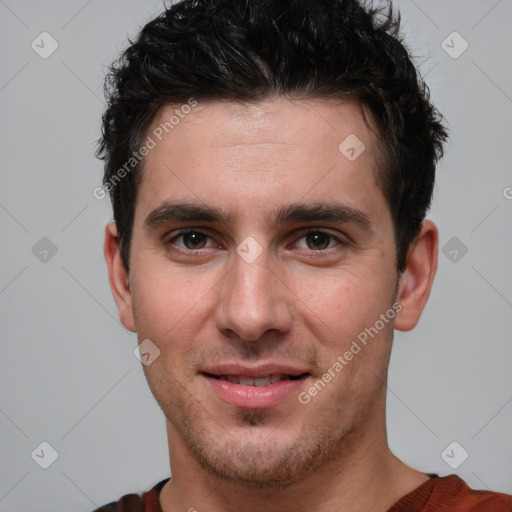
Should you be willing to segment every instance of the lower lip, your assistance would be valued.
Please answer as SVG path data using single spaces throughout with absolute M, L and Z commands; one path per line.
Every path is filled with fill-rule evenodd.
M 230 405 L 241 408 L 265 408 L 274 406 L 293 395 L 297 395 L 306 377 L 295 380 L 284 379 L 266 386 L 246 386 L 230 382 L 226 380 L 213 378 L 203 374 L 204 377 L 222 401 Z

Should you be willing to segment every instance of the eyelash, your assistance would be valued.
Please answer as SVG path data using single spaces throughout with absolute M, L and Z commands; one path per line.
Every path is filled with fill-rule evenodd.
M 174 246 L 174 241 L 188 234 L 198 234 L 206 237 L 212 239 L 210 235 L 201 231 L 193 229 L 185 229 L 187 230 L 182 230 L 165 242 L 165 246 L 173 246 L 171 250 L 178 252 L 185 253 L 188 255 L 201 255 L 202 251 L 208 250 L 208 248 L 194 249 L 188 249 Z M 333 249 L 338 246 L 344 246 L 349 245 L 339 237 L 321 229 L 310 229 L 302 234 L 298 240 L 305 238 L 309 235 L 318 233 L 323 234 L 329 237 L 330 241 L 334 240 L 337 244 L 336 246 L 324 249 L 312 250 L 314 249 L 304 249 L 311 253 L 314 253 L 316 257 L 324 253 L 330 253 L 332 248 Z

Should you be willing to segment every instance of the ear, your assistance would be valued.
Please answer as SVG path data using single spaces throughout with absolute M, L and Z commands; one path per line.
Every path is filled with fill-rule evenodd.
M 117 228 L 115 222 L 109 222 L 105 229 L 104 254 L 108 269 L 110 287 L 119 312 L 121 322 L 125 328 L 133 332 L 136 332 L 132 306 L 132 300 L 128 276 L 121 257 L 120 245 Z
M 406 265 L 400 277 L 397 301 L 402 305 L 402 309 L 398 312 L 395 318 L 395 329 L 402 331 L 412 330 L 417 324 L 429 297 L 437 268 L 438 252 L 438 231 L 436 226 L 431 220 L 424 220 L 419 233 L 409 248 Z

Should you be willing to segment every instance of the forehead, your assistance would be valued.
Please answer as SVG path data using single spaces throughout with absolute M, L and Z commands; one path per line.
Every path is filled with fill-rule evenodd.
M 220 147 L 224 145 L 304 144 L 306 136 L 311 146 L 322 147 L 327 135 L 329 140 L 340 141 L 351 133 L 372 144 L 377 134 L 371 112 L 358 102 L 349 100 L 323 99 L 292 99 L 277 96 L 256 102 L 215 101 L 196 102 L 194 107 L 184 104 L 167 105 L 157 112 L 148 131 L 148 135 L 153 134 L 158 140 L 167 139 L 171 132 L 176 143 L 198 138 L 202 139 L 203 145 Z
M 277 97 L 254 103 L 243 103 L 227 101 L 198 102 L 193 108 L 185 108 L 181 105 L 170 105 L 160 109 L 144 137 L 154 140 L 154 147 L 145 157 L 142 180 L 138 194 L 137 207 L 155 206 L 171 199 L 191 199 L 213 205 L 232 206 L 243 216 L 256 209 L 262 210 L 266 205 L 290 202 L 317 202 L 336 197 L 349 206 L 372 206 L 371 194 L 379 194 L 376 184 L 375 141 L 376 135 L 371 116 L 357 102 L 334 100 L 293 100 Z

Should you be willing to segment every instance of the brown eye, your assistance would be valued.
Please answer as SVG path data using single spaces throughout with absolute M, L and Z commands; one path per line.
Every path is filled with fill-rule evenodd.
M 189 233 L 182 234 L 184 245 L 189 249 L 198 249 L 203 248 L 206 240 L 207 236 L 197 232 L 193 232 Z
M 318 230 L 310 231 L 306 233 L 300 238 L 300 242 L 298 244 L 299 248 L 305 249 L 316 252 L 322 252 L 326 250 L 334 247 L 337 245 L 344 245 L 342 240 L 336 236 L 326 232 Z
M 307 243 L 309 248 L 314 249 L 326 249 L 329 245 L 330 239 L 331 241 L 332 236 L 322 232 L 310 232 L 306 237 Z
M 198 231 L 186 231 L 180 233 L 171 239 L 169 240 L 168 244 L 175 245 L 181 249 L 191 250 L 189 251 L 204 249 L 206 246 L 207 242 L 210 237 L 207 235 Z M 177 242 L 181 239 L 181 243 Z

